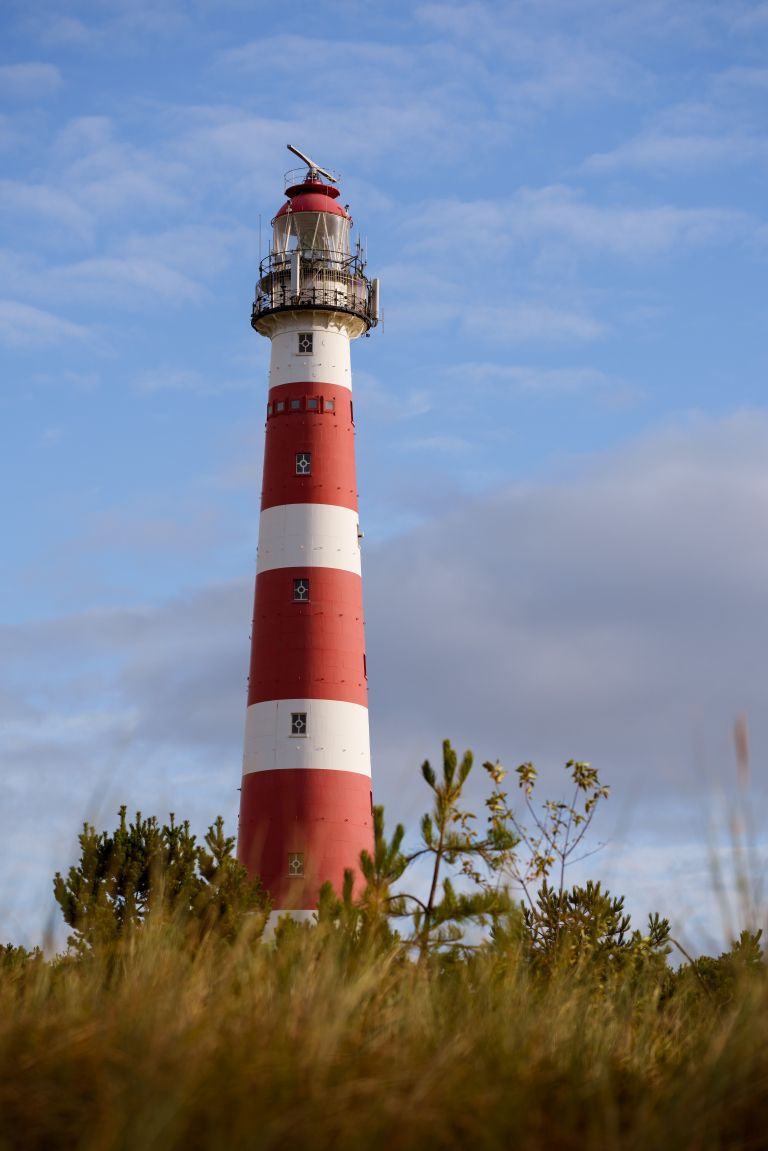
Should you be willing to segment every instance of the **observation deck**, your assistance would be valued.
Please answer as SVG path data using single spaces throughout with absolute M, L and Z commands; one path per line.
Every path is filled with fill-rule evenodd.
M 288 252 L 272 253 L 261 261 L 250 325 L 258 332 L 260 320 L 271 314 L 299 309 L 321 309 L 351 314 L 362 320 L 367 331 L 378 323 L 378 280 L 368 280 L 364 273 L 364 264 L 359 254 L 338 258 L 326 249 L 295 250 Z

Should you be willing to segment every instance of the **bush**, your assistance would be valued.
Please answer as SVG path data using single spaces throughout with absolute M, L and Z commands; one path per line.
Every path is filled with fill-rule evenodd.
M 98 832 L 86 822 L 79 837 L 80 859 L 69 869 L 66 879 L 58 872 L 54 879 L 54 894 L 67 924 L 75 930 L 68 943 L 80 951 L 89 951 L 125 940 L 150 919 L 170 921 L 194 941 L 211 932 L 224 939 L 235 939 L 246 917 L 256 914 L 263 927 L 270 903 L 259 880 L 250 881 L 244 867 L 233 857 L 234 837 L 225 836 L 221 816 L 208 828 L 204 845 L 198 844 L 186 821 L 178 825 L 172 813 L 168 823 L 161 826 L 155 817 L 144 819 L 138 811 L 133 822 L 128 822 L 124 805 L 119 812 L 119 825 L 113 833 Z

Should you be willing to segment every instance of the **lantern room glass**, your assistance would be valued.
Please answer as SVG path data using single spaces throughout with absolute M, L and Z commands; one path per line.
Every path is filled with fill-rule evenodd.
M 306 258 L 330 256 L 335 259 L 347 259 L 350 253 L 349 218 L 326 212 L 290 212 L 275 218 L 273 232 L 274 254 L 285 255 L 298 248 Z

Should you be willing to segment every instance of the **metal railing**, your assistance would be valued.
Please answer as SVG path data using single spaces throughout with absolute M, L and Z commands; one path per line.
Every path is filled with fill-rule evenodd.
M 306 167 L 296 167 L 285 172 L 284 177 L 284 186 L 286 189 L 292 186 L 300 185 L 305 183 L 311 179 L 310 170 Z M 334 177 L 334 183 L 338 184 L 341 175 L 333 169 L 327 169 L 327 173 Z M 327 181 L 317 177 L 323 184 L 327 183 Z
M 300 278 L 297 292 L 292 284 L 290 254 L 273 254 L 262 261 L 252 309 L 252 326 L 256 326 L 259 319 L 270 313 L 297 308 L 318 308 L 335 310 L 360 316 L 369 328 L 377 322 L 370 282 L 363 273 L 363 264 L 358 257 L 337 258 L 325 252 L 302 252 Z
M 324 247 L 301 249 L 301 263 L 302 269 L 318 268 L 326 271 L 341 272 L 360 277 L 364 276 L 366 266 L 361 249 L 356 248 L 354 252 L 345 254 L 337 250 Z M 294 249 L 283 252 L 272 252 L 261 260 L 259 268 L 259 280 L 263 279 L 269 274 L 289 270 Z

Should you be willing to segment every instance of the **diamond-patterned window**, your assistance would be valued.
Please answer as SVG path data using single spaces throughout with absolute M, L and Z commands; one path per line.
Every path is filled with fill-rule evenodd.
M 311 452 L 297 452 L 295 459 L 295 466 L 296 474 L 304 476 L 311 474 Z
M 302 877 L 304 874 L 304 853 L 288 853 L 288 877 Z
M 310 586 L 308 577 L 302 577 L 293 580 L 293 598 L 294 602 L 309 602 Z
M 311 354 L 313 350 L 313 334 L 304 332 L 302 333 L 298 333 L 298 354 Z
M 306 736 L 308 727 L 307 720 L 307 712 L 298 712 L 296 713 L 291 713 L 291 736 Z

